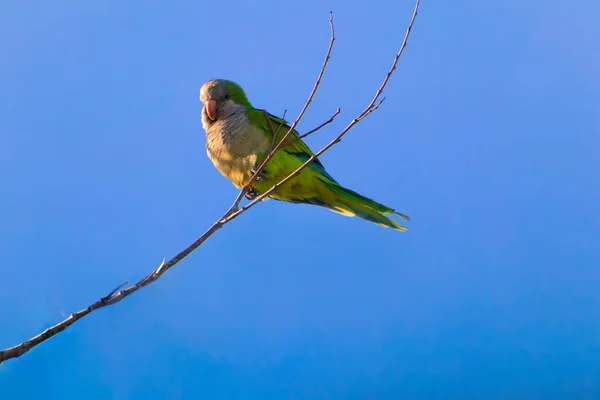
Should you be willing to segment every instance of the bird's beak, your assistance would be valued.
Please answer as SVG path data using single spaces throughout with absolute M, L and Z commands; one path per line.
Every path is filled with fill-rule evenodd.
M 216 101 L 214 100 L 210 100 L 205 103 L 205 106 L 206 112 L 209 118 L 214 121 L 215 120 L 217 116 L 216 105 Z

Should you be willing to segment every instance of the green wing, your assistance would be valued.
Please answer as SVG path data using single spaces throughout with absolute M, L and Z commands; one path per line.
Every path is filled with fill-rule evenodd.
M 271 142 L 276 146 L 280 143 L 290 129 L 288 122 L 263 110 L 254 109 L 248 112 L 248 116 L 252 124 L 259 127 L 264 130 Z M 295 130 L 287 137 L 284 146 L 278 151 L 284 151 L 300 160 L 304 163 L 314 154 L 305 142 L 299 139 L 299 133 Z M 322 164 L 318 159 L 314 159 L 309 166 L 332 181 L 337 182 L 327 172 Z M 273 143 L 273 131 L 277 132 L 276 140 Z M 263 156 L 258 163 L 262 162 Z

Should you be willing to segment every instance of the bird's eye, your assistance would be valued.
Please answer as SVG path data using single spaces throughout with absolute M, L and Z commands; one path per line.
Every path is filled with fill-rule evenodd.
M 229 94 L 226 94 L 225 97 L 226 100 L 230 98 Z

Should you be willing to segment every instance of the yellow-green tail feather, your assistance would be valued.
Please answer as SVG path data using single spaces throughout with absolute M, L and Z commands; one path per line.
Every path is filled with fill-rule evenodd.
M 359 194 L 359 193 L 343 187 L 335 182 L 331 182 L 323 181 L 331 195 L 325 195 L 327 201 L 322 201 L 326 199 L 311 199 L 313 204 L 321 205 L 341 214 L 351 216 L 356 216 L 378 225 L 395 229 L 401 231 L 406 231 L 407 228 L 385 215 L 396 215 L 409 222 L 409 217 L 373 200 Z

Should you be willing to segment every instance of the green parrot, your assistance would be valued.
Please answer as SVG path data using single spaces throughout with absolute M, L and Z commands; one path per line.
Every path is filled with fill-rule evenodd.
M 261 164 L 273 144 L 277 145 L 291 128 L 286 121 L 270 114 L 266 114 L 264 110 L 254 108 L 248 100 L 244 90 L 237 84 L 229 80 L 217 79 L 206 82 L 200 89 L 200 100 L 203 104 L 202 113 L 202 124 L 206 134 L 206 146 L 208 156 L 218 171 L 240 189 L 245 186 Z M 401 231 L 406 231 L 405 227 L 386 215 L 396 215 L 407 221 L 407 216 L 342 186 L 327 171 L 319 160 L 315 159 L 297 175 L 271 193 L 268 197 L 282 201 L 317 205 L 347 216 L 357 216 L 373 223 Z M 248 190 L 246 197 L 251 199 L 265 192 L 291 174 L 314 154 L 302 140 L 296 140 L 300 135 L 294 130 L 288 137 L 285 144 L 273 156 Z M 276 140 L 273 141 L 274 132 L 278 132 Z

